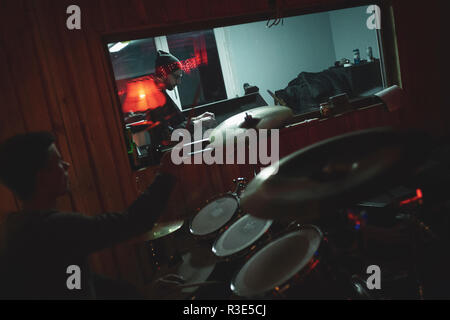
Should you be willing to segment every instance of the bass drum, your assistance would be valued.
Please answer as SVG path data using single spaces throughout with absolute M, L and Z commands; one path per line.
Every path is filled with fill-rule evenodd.
M 190 222 L 189 231 L 194 236 L 201 239 L 209 239 L 214 237 L 240 215 L 239 204 L 239 198 L 233 194 L 226 194 L 215 198 L 207 202 L 207 204 L 200 210 L 197 213 Z
M 297 225 L 254 253 L 240 269 L 234 277 L 230 286 L 233 294 L 239 298 L 278 299 L 316 299 L 337 298 L 335 290 L 330 286 L 329 279 L 330 270 L 326 263 L 327 249 L 326 242 L 320 229 L 313 225 L 303 226 Z

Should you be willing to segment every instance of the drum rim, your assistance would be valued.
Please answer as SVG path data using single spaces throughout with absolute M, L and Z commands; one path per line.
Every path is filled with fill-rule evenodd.
M 226 225 L 234 221 L 236 214 L 241 212 L 240 202 L 240 198 L 234 193 L 231 192 L 221 193 L 209 199 L 204 202 L 202 207 L 197 208 L 195 213 L 189 220 L 189 234 L 197 238 L 210 238 L 217 234 L 221 232 Z M 237 203 L 237 207 L 232 216 L 225 224 L 218 229 L 212 232 L 206 234 L 202 234 L 194 233 L 192 229 L 194 220 L 199 212 L 203 209 L 209 204 L 221 198 L 225 198 L 230 197 L 235 199 Z
M 275 290 L 275 287 L 267 290 L 249 295 L 243 295 L 239 293 L 235 284 L 238 276 L 244 267 L 247 266 L 252 259 L 265 248 L 266 248 L 269 243 L 275 242 L 283 237 L 292 233 L 300 231 L 306 228 L 310 229 L 314 229 L 318 234 L 320 240 L 318 250 L 320 250 L 324 240 L 324 235 L 322 231 L 318 226 L 310 224 L 305 224 L 303 225 L 297 224 L 294 225 L 284 232 L 282 232 L 272 239 L 270 239 L 254 252 L 250 255 L 248 259 L 235 273 L 230 283 L 230 288 L 233 293 L 237 296 L 243 298 L 251 298 L 264 297 L 266 296 Z M 301 278 L 309 272 L 303 268 L 294 274 L 299 274 Z M 283 287 L 291 282 L 292 276 L 291 278 L 276 286 L 277 287 Z
M 272 226 L 275 220 L 258 218 L 250 215 L 251 214 L 246 213 L 240 217 L 235 220 L 227 229 L 222 231 L 218 236 L 213 245 L 211 249 L 217 258 L 226 260 L 230 260 L 243 255 L 247 254 L 248 251 L 246 249 L 250 247 L 261 239 L 264 235 Z M 243 248 L 230 254 L 226 255 L 217 255 L 216 252 L 216 248 L 218 243 L 226 233 L 230 230 L 232 226 L 238 222 L 240 220 L 248 216 L 253 217 L 261 220 L 265 220 L 266 221 L 265 225 L 265 229 L 258 238 L 255 239 L 250 243 Z

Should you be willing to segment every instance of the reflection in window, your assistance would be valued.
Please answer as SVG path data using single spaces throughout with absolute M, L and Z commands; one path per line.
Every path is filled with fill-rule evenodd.
M 210 111 L 219 114 L 219 122 L 248 108 L 235 99 L 246 96 L 243 85 L 256 89 L 259 99 L 269 105 L 283 104 L 293 109 L 296 115 L 316 110 L 332 96 L 344 93 L 351 99 L 372 95 L 382 89 L 382 63 L 377 30 L 368 29 L 367 22 L 371 15 L 367 13 L 367 6 L 351 8 L 284 18 L 283 23 L 268 28 L 265 20 L 256 22 L 211 29 L 166 35 L 136 40 L 124 39 L 120 42 L 109 43 L 108 48 L 125 125 L 131 140 L 141 158 L 148 157 L 156 147 L 148 133 L 158 120 L 147 122 L 145 116 L 149 98 L 159 103 L 158 95 L 151 95 L 152 90 L 146 83 L 149 77 L 155 70 L 154 66 L 157 50 L 163 50 L 177 57 L 183 65 L 183 75 L 180 85 L 166 94 L 181 111 L 194 106 L 203 112 Z
M 366 23 L 369 16 L 366 12 L 367 6 L 285 18 L 282 24 L 267 29 L 265 21 L 232 26 L 225 28 L 228 49 L 236 87 L 240 89 L 245 82 L 258 86 L 263 97 L 269 104 L 273 104 L 274 100 L 267 90 L 273 92 L 298 114 L 315 110 L 330 97 L 345 92 L 351 98 L 359 96 L 369 95 L 381 87 L 380 57 L 376 30 L 369 30 Z M 355 62 L 354 53 L 355 48 L 360 51 L 360 61 Z M 367 49 L 372 47 L 372 56 L 370 64 Z

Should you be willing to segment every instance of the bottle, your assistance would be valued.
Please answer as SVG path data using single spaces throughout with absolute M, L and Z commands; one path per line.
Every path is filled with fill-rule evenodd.
M 320 113 L 322 117 L 323 118 L 330 117 L 332 114 L 332 107 L 330 102 L 323 102 L 325 103 L 320 103 Z
M 355 64 L 359 64 L 361 60 L 360 59 L 360 53 L 359 49 L 355 49 L 353 50 L 354 58 L 354 62 Z
M 373 60 L 373 53 L 372 48 L 370 45 L 367 49 L 367 52 L 368 62 L 372 62 Z

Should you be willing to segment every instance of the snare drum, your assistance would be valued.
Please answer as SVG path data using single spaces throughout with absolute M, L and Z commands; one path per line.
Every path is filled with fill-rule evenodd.
M 233 293 L 239 297 L 248 298 L 317 298 L 319 291 L 324 290 L 321 283 L 316 285 L 316 281 L 306 281 L 317 277 L 318 273 L 314 271 L 323 269 L 318 266 L 323 263 L 323 236 L 321 230 L 317 227 L 312 225 L 306 226 L 298 226 L 292 229 L 270 242 L 252 255 L 236 274 L 231 283 L 231 289 Z
M 230 260 L 236 257 L 249 254 L 253 250 L 258 247 L 258 243 L 269 236 L 269 230 L 273 224 L 273 220 L 269 220 L 257 218 L 247 214 L 240 218 L 227 228 L 216 240 L 212 248 L 213 253 L 218 257 L 226 260 Z
M 191 234 L 200 238 L 210 238 L 215 236 L 225 227 L 234 221 L 234 219 L 238 217 L 240 213 L 239 206 L 239 198 L 233 194 L 226 194 L 213 199 L 213 200 L 207 202 L 207 205 L 200 210 L 198 212 L 191 221 L 189 229 Z

